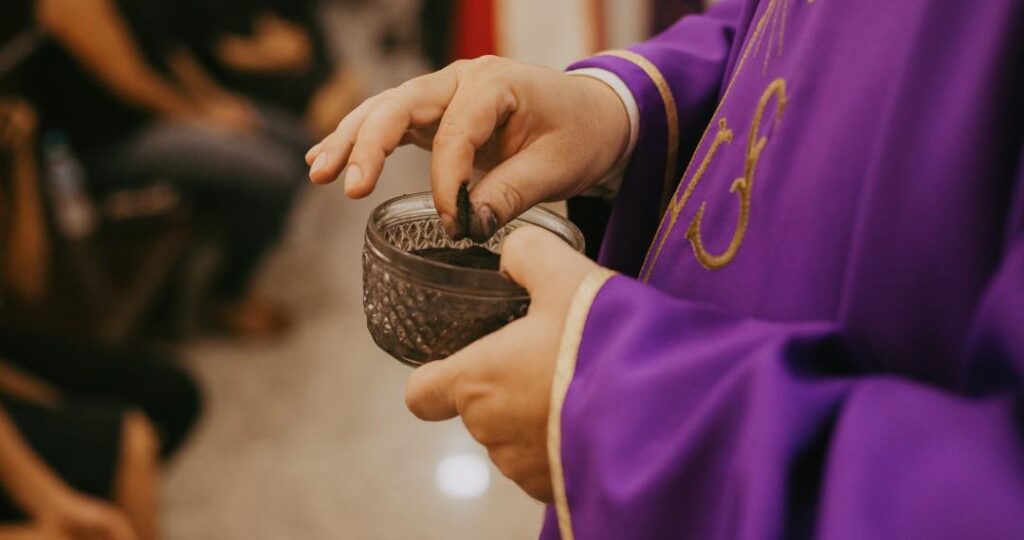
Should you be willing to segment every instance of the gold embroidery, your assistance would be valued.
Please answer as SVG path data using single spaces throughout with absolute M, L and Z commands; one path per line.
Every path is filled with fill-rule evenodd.
M 658 261 L 668 237 L 670 236 L 687 197 L 685 193 L 680 201 L 678 190 L 686 183 L 688 192 L 692 179 L 689 183 L 680 182 L 676 192 L 668 203 L 667 209 L 655 234 L 655 240 L 650 246 L 643 266 L 640 273 L 640 277 L 643 282 L 648 282 Z M 753 33 L 745 46 L 734 71 L 711 118 L 717 118 L 727 101 L 738 78 L 755 48 L 759 50 L 760 43 L 765 33 L 769 18 L 774 14 L 781 0 L 769 0 L 769 4 L 755 26 Z M 709 123 L 696 147 L 698 149 L 702 148 L 708 135 L 711 131 L 714 123 Z M 698 156 L 698 152 L 694 152 L 685 170 L 689 172 Z M 785 27 L 785 14 L 783 14 L 783 32 Z M 816 0 L 807 0 L 808 5 Z M 698 169 L 693 176 L 702 171 Z
M 605 268 L 597 268 L 586 276 L 575 292 L 563 329 L 562 340 L 557 357 L 553 379 L 547 433 L 547 448 L 555 505 L 562 540 L 573 540 L 574 536 L 565 485 L 564 471 L 561 454 L 561 420 L 563 407 L 569 386 L 573 379 L 580 345 L 586 320 L 596 296 L 610 278 L 614 277 L 615 273 Z
M 644 71 L 654 84 L 663 102 L 666 114 L 667 136 L 666 165 L 665 176 L 663 182 L 663 191 L 659 209 L 663 213 L 670 203 L 675 188 L 674 183 L 676 179 L 676 167 L 678 159 L 679 141 L 679 123 L 677 106 L 669 85 L 663 75 L 653 63 L 643 56 L 629 50 L 614 50 L 602 52 L 598 56 L 609 56 L 621 58 L 632 63 Z
M 694 254 L 701 265 L 710 270 L 718 270 L 730 263 L 735 256 L 742 242 L 749 223 L 752 190 L 758 162 L 768 141 L 767 135 L 759 137 L 763 114 L 771 99 L 776 97 L 776 123 L 780 120 L 786 106 L 785 80 L 778 78 L 771 82 L 759 101 L 748 136 L 748 142 L 743 176 L 734 180 L 729 191 L 738 195 L 740 203 L 740 213 L 734 234 L 726 250 L 718 255 L 713 255 L 707 251 L 702 241 L 700 231 L 702 218 L 708 202 L 703 203 L 688 227 L 685 238 L 691 242 Z
M 728 127 L 727 120 L 723 117 L 719 122 L 719 127 L 713 142 L 697 170 L 692 177 L 678 202 L 673 201 L 668 208 L 669 219 L 668 226 L 669 232 L 673 228 L 681 212 L 695 189 L 703 177 L 708 167 L 716 155 L 720 147 L 733 141 L 733 131 Z M 659 243 L 655 255 L 656 260 L 666 242 L 664 236 Z M 653 264 L 643 276 L 643 281 L 649 279 Z

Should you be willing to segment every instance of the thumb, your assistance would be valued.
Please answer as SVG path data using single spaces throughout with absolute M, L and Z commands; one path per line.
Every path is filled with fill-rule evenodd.
M 483 242 L 492 236 L 504 225 L 538 203 L 548 200 L 552 194 L 552 187 L 565 185 L 564 169 L 554 165 L 550 156 L 541 148 L 534 146 L 525 149 L 501 163 L 485 176 L 472 189 L 469 194 L 472 211 L 469 220 L 469 235 L 474 241 Z
M 411 373 L 407 380 L 405 399 L 407 407 L 418 419 L 429 421 L 440 421 L 452 418 L 459 414 L 455 398 L 457 385 L 465 370 L 466 361 L 462 355 L 457 353 L 447 359 L 430 362 L 419 367 Z
M 528 291 L 531 297 L 531 309 L 563 296 L 567 298 L 571 297 L 579 284 L 589 272 L 598 266 L 552 233 L 535 226 L 524 226 L 516 229 L 505 239 L 501 249 L 501 268 L 510 278 Z

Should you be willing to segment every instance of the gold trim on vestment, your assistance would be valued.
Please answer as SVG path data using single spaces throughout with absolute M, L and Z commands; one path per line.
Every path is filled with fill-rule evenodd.
M 776 32 L 775 25 L 769 26 L 769 22 L 778 13 L 783 22 L 781 28 L 784 33 L 786 10 L 789 5 L 789 0 L 767 0 L 767 6 L 754 27 L 752 35 L 745 45 L 732 75 L 712 116 L 712 120 L 705 130 L 685 170 L 682 180 L 670 198 L 667 206 L 641 269 L 640 278 L 642 282 L 648 282 L 659 259 L 666 242 L 673 230 L 690 193 L 702 175 L 704 167 L 697 169 L 688 182 L 684 182 L 708 136 L 712 131 L 716 132 L 716 143 L 721 143 L 717 139 L 721 134 L 721 123 L 724 119 L 719 116 L 730 95 L 735 83 L 746 65 L 752 51 L 756 55 L 766 34 Z M 781 54 L 784 35 L 779 35 L 779 54 Z M 770 57 L 771 37 L 764 54 Z M 716 151 L 718 146 L 712 145 L 711 151 Z M 707 153 L 700 162 L 707 161 Z M 679 193 L 679 189 L 683 189 L 682 200 Z M 718 131 L 713 129 L 719 125 Z M 808 5 L 814 0 L 808 0 Z M 707 261 L 698 261 L 703 264 Z
M 556 511 L 559 529 L 563 540 L 573 540 L 574 538 L 566 489 L 561 450 L 561 442 L 562 410 L 567 392 L 574 376 L 578 353 L 585 324 L 592 305 L 598 293 L 615 273 L 605 268 L 598 268 L 587 274 L 576 290 L 566 318 L 553 376 L 551 399 L 547 431 L 547 449 Z
M 659 215 L 664 213 L 675 190 L 676 170 L 678 164 L 679 140 L 680 135 L 677 105 L 668 83 L 664 76 L 654 63 L 636 52 L 625 50 L 609 50 L 601 53 L 597 56 L 608 56 L 620 58 L 634 64 L 647 75 L 655 86 L 663 102 L 666 115 L 667 131 L 667 138 L 666 161 L 662 194 L 659 209 Z

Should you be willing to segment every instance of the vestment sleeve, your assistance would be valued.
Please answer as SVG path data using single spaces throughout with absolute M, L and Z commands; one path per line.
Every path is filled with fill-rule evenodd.
M 556 371 L 549 428 L 549 449 L 556 502 L 545 528 L 545 537 L 580 538 L 1024 538 L 1024 418 L 1022 412 L 1024 361 L 1024 170 L 1020 171 L 1005 249 L 975 308 L 960 358 L 961 376 L 944 387 L 881 370 L 836 323 L 825 321 L 777 322 L 734 316 L 710 306 L 676 298 L 626 277 L 591 276 L 578 291 L 570 313 Z
M 737 29 L 744 14 L 745 2 L 738 0 L 723 0 L 704 14 L 686 17 L 658 36 L 624 50 L 608 51 L 572 65 L 568 70 L 600 69 L 611 73 L 623 82 L 632 94 L 639 111 L 639 123 L 634 152 L 630 159 L 618 195 L 610 229 L 615 229 L 615 220 L 629 219 L 631 242 L 618 242 L 612 247 L 616 252 L 602 254 L 604 261 L 617 270 L 630 274 L 638 272 L 646 247 L 656 231 L 660 216 L 679 179 L 690 155 L 712 114 L 722 88 Z

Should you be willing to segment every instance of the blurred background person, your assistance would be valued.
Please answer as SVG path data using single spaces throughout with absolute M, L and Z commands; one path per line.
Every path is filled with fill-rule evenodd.
M 88 169 L 90 188 L 99 193 L 123 186 L 136 186 L 158 179 L 166 180 L 189 196 L 198 216 L 224 235 L 225 260 L 217 290 L 221 303 L 213 309 L 214 323 L 227 330 L 245 334 L 264 334 L 280 330 L 286 323 L 284 313 L 249 291 L 249 278 L 266 247 L 278 236 L 303 176 L 295 161 L 309 141 L 301 125 L 282 112 L 258 108 L 245 98 L 223 89 L 195 92 L 180 80 L 180 62 L 172 62 L 178 43 L 166 23 L 171 5 L 154 0 L 115 3 L 111 0 L 38 0 L 38 20 L 53 39 L 34 58 L 28 74 L 27 93 L 40 110 L 44 127 L 64 131 Z
M 180 446 L 200 412 L 199 390 L 190 377 L 167 359 L 139 351 L 121 353 L 15 324 L 6 313 L 0 319 L 0 488 L 0 538 L 156 538 L 158 526 L 158 460 Z M 0 97 L 0 261 L 0 305 L 7 306 L 12 296 L 21 303 L 36 304 L 48 293 L 49 246 L 36 166 L 36 121 L 34 111 L 20 99 Z
M 100 538 L 110 540 L 156 539 L 156 489 L 154 467 L 157 452 L 152 429 L 139 415 L 123 417 L 104 414 L 98 411 L 78 411 L 68 414 L 53 413 L 49 409 L 8 404 L 5 398 L 0 406 L 0 479 L 5 495 L 0 500 L 0 538 L 7 540 Z
M 316 13 L 317 4 L 308 0 L 226 0 L 215 2 L 184 0 L 173 3 L 184 50 L 178 55 L 178 64 L 187 67 L 179 72 L 194 75 L 182 78 L 197 87 L 210 86 L 211 80 L 199 72 L 205 69 L 220 84 L 260 101 L 271 103 L 301 117 L 312 135 L 321 135 L 331 132 L 343 116 L 355 106 L 362 97 L 360 80 L 352 68 L 336 60 L 328 49 L 323 29 Z

